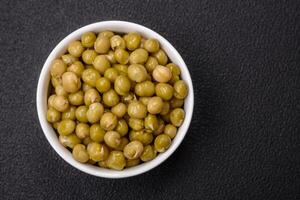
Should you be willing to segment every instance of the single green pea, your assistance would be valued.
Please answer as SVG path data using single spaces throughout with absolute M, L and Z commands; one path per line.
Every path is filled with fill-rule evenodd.
M 90 47 L 89 48 L 94 46 L 94 43 L 96 39 L 96 35 L 92 32 L 88 32 L 84 33 L 81 37 L 81 40 L 82 46 L 86 47 Z
M 171 110 L 170 116 L 170 120 L 173 125 L 177 127 L 181 126 L 182 122 L 183 123 L 185 116 L 185 111 L 181 108 L 175 108 L 172 112 Z
M 63 112 L 61 116 L 62 120 L 68 119 L 73 120 L 77 119 L 76 118 L 75 114 L 76 108 L 75 106 L 70 106 L 67 111 Z
M 71 72 L 65 72 L 62 76 L 62 85 L 64 90 L 69 93 L 74 93 L 78 91 L 81 87 L 81 81 L 80 79 L 75 73 Z M 67 96 L 66 94 L 65 96 Z
M 114 56 L 117 62 L 121 64 L 127 64 L 129 61 L 129 54 L 126 50 L 121 48 L 117 48 L 114 53 Z
M 156 95 L 160 97 L 164 100 L 169 101 L 173 96 L 174 90 L 172 86 L 166 83 L 158 83 L 155 88 Z
M 155 149 L 152 145 L 148 145 L 144 147 L 144 150 L 141 156 L 140 157 L 142 161 L 146 162 L 151 160 L 155 158 L 157 154 L 156 150 Z
M 135 86 L 135 92 L 138 96 L 149 97 L 153 96 L 155 92 L 155 86 L 153 82 L 149 81 L 143 81 L 145 82 L 137 83 Z
M 79 92 L 69 94 L 68 96 L 68 100 L 70 104 L 77 106 L 82 105 L 84 102 L 84 95 L 83 91 L 77 91 Z
M 114 36 L 110 38 L 111 49 L 112 48 L 114 50 L 117 48 L 125 49 L 126 48 L 126 44 L 124 39 L 120 36 L 118 35 L 114 35 Z
M 108 158 L 106 162 L 108 168 L 116 170 L 122 170 L 126 165 L 126 160 L 123 153 L 120 151 L 111 151 Z
M 171 80 L 172 76 L 172 74 L 169 68 L 166 67 L 161 65 L 157 65 L 153 71 L 152 75 L 155 81 L 156 80 L 157 82 L 164 83 L 165 83 Z
M 132 33 L 128 33 L 128 34 L 124 36 L 124 38 L 126 45 L 127 49 L 131 50 L 132 51 L 136 49 L 140 46 L 141 41 L 141 37 L 140 34 L 133 32 Z
M 105 55 L 99 55 L 97 56 L 96 56 L 93 62 L 93 65 L 96 70 L 98 70 L 101 75 L 104 75 L 104 72 L 111 67 L 111 65 L 109 61 Z
M 162 98 L 161 98 L 158 96 L 154 96 L 153 98 L 152 96 L 147 105 L 147 109 L 149 113 L 154 114 L 159 114 L 162 110 L 164 104 Z
M 170 147 L 171 143 L 171 139 L 168 135 L 164 134 L 161 134 L 157 136 L 154 141 L 154 146 L 156 151 L 160 152 L 164 152 Z
M 165 134 L 167 135 L 172 139 L 176 136 L 177 132 L 177 128 L 173 125 L 172 124 L 168 124 L 165 126 L 164 133 Z
M 103 130 L 98 122 L 97 124 L 93 124 L 90 128 L 90 137 L 93 141 L 98 142 L 102 142 L 104 141 L 104 137 L 105 133 L 104 128 Z
M 178 99 L 183 99 L 187 96 L 188 92 L 188 87 L 186 83 L 184 82 L 186 81 L 181 80 L 177 81 L 174 85 L 174 97 L 176 97 Z
M 160 50 L 153 54 L 152 56 L 156 58 L 159 64 L 164 66 L 165 65 L 167 64 L 168 60 L 168 58 L 165 52 L 161 49 Z
M 62 75 L 67 69 L 67 65 L 60 59 L 55 59 L 52 63 L 50 70 L 50 73 L 52 77 L 58 77 L 62 76 Z
M 152 39 L 147 39 L 144 44 L 144 47 L 148 52 L 153 53 L 157 52 L 159 50 L 160 46 L 158 40 L 154 39 L 150 38 Z
M 89 143 L 87 147 L 87 151 L 90 157 L 93 161 L 102 161 L 107 159 L 109 154 L 109 150 L 108 149 L 105 145 L 94 142 L 90 143 Z
M 66 136 L 64 135 L 59 135 L 59 142 L 65 147 L 67 147 L 73 149 L 76 144 L 80 144 L 81 142 L 81 141 L 75 134 L 71 134 Z
M 142 154 L 144 150 L 143 144 L 139 141 L 131 141 L 131 142 L 127 144 L 124 148 L 123 152 L 125 157 L 128 159 L 135 159 L 139 158 Z
M 146 80 L 147 78 L 147 72 L 144 66 L 139 64 L 133 64 L 128 67 L 128 77 L 132 80 L 136 82 L 142 82 Z
M 117 71 L 115 68 L 110 68 L 106 70 L 104 74 L 104 78 L 105 77 L 110 80 L 111 83 L 115 82 L 116 79 L 119 75 L 118 69 Z
M 85 146 L 82 144 L 76 144 L 73 149 L 72 154 L 74 159 L 82 163 L 86 163 L 89 159 L 89 156 Z
M 76 57 L 80 57 L 82 53 L 84 50 L 84 48 L 80 41 L 75 41 L 71 42 L 68 46 L 68 52 L 72 55 Z
M 146 63 L 146 62 L 148 58 L 148 52 L 144 49 L 140 48 L 135 50 L 130 54 L 129 61 L 132 64 L 142 64 Z
M 94 48 L 96 52 L 100 54 L 104 54 L 108 52 L 110 49 L 110 42 L 109 38 L 105 36 L 100 36 L 102 37 L 98 37 L 95 42 L 94 44 Z
M 155 57 L 151 56 L 149 56 L 147 62 L 145 63 L 145 67 L 148 72 L 151 73 L 152 73 L 156 66 L 159 65 L 157 59 Z
M 98 71 L 92 68 L 88 69 L 85 69 L 82 74 L 82 80 L 89 85 L 93 87 L 95 87 L 96 83 L 97 80 L 101 77 Z
M 69 135 L 74 132 L 76 124 L 73 120 L 67 119 L 66 120 L 62 120 L 58 125 L 57 130 L 60 135 Z
M 77 107 L 77 108 L 75 112 L 76 119 L 80 122 L 87 123 L 88 121 L 86 114 L 88 110 L 88 107 L 86 106 L 81 106 Z
M 138 101 L 134 101 L 130 102 L 128 106 L 128 110 L 127 111 L 130 117 L 135 118 L 141 119 L 145 117 L 146 117 L 147 112 L 147 108 L 142 102 Z
M 100 124 L 101 128 L 102 128 L 107 131 L 113 130 L 117 125 L 118 124 L 118 120 L 116 116 L 115 114 L 114 116 L 114 114 L 110 112 L 107 112 L 103 114 L 100 120 Z
M 111 112 L 117 116 L 118 118 L 122 118 L 126 113 L 127 111 L 127 106 L 123 103 L 118 103 L 118 104 L 112 107 Z
M 83 139 L 87 137 L 89 137 L 90 128 L 88 124 L 84 123 L 78 123 L 76 127 L 76 128 L 75 132 L 78 137 L 78 138 Z
M 158 124 L 159 126 L 158 121 L 156 115 L 150 114 L 148 114 L 146 118 L 144 120 L 145 129 L 150 131 L 151 132 L 156 131 L 154 130 L 158 129 Z
M 110 131 L 106 132 L 104 136 L 104 140 L 107 145 L 112 148 L 116 148 L 114 149 L 118 148 L 118 147 L 121 143 L 121 137 L 119 133 L 115 131 Z
M 105 77 L 103 77 L 99 78 L 96 82 L 96 87 L 99 92 L 104 93 L 108 91 L 111 87 L 111 83 L 109 79 Z
M 96 103 L 101 101 L 101 97 L 97 90 L 92 88 L 92 89 L 87 90 L 84 95 L 84 101 L 85 105 L 89 106 L 90 105 L 93 103 Z
M 97 102 L 95 103 L 93 103 L 89 105 L 89 108 L 86 114 L 87 118 L 90 123 L 94 123 L 99 122 L 104 112 L 104 108 L 102 104 Z
M 118 94 L 114 91 L 116 90 L 111 89 L 110 90 L 104 93 L 103 96 L 103 101 L 106 106 L 111 107 L 112 107 L 118 104 L 120 99 L 119 98 Z
M 144 121 L 141 119 L 133 118 L 129 118 L 129 123 L 128 121 L 129 127 L 133 130 L 138 131 L 143 129 L 144 127 Z
M 69 107 L 69 103 L 66 97 L 64 96 L 60 96 L 56 95 L 53 99 L 53 108 L 60 112 L 62 112 L 66 111 Z
M 61 119 L 61 113 L 53 108 L 51 107 L 50 107 L 47 112 L 47 121 L 52 123 L 57 122 Z
M 124 95 L 128 93 L 129 92 L 131 87 L 131 83 L 127 76 L 123 75 L 118 76 L 115 80 L 114 85 L 114 87 L 115 91 L 120 95 Z
M 115 129 L 115 131 L 117 131 L 122 137 L 126 135 L 128 132 L 128 126 L 125 120 L 124 119 L 120 119 L 122 120 L 119 120 L 117 125 Z
M 96 51 L 91 49 L 89 49 L 85 50 L 82 54 L 82 59 L 84 62 L 84 63 L 88 64 L 92 64 L 94 60 L 97 56 L 98 55 Z

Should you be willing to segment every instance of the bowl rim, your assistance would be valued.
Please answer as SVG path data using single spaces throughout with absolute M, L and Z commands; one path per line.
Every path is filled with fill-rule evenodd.
M 61 158 L 74 167 L 85 173 L 99 177 L 110 178 L 123 178 L 135 176 L 146 172 L 158 166 L 171 156 L 181 143 L 187 133 L 192 119 L 194 104 L 194 94 L 193 85 L 189 71 L 184 61 L 181 56 L 172 44 L 166 39 L 158 33 L 142 25 L 126 21 L 103 21 L 97 22 L 87 25 L 75 30 L 64 38 L 56 45 L 47 58 L 41 70 L 37 86 L 36 101 L 37 110 L 39 121 L 45 136 L 52 147 Z M 107 169 L 81 163 L 73 159 L 71 152 L 60 144 L 53 128 L 46 120 L 47 97 L 48 93 L 48 87 L 50 83 L 50 73 L 49 75 L 50 66 L 53 60 L 66 51 L 67 47 L 66 47 L 69 42 L 79 38 L 84 33 L 89 31 L 96 32 L 103 31 L 106 30 L 111 30 L 117 32 L 130 32 L 135 31 L 147 37 L 152 37 L 157 39 L 160 43 L 162 48 L 167 54 L 171 61 L 180 66 L 182 73 L 182 79 L 187 82 L 189 89 L 189 93 L 185 100 L 184 109 L 186 112 L 185 118 L 183 123 L 179 129 L 176 136 L 172 141 L 170 148 L 165 152 L 158 155 L 155 159 L 121 171 Z

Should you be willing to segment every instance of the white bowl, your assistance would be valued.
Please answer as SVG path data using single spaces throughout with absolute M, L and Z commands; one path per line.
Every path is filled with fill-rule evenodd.
M 54 149 L 63 159 L 74 167 L 82 171 L 95 176 L 109 178 L 123 178 L 138 175 L 150 170 L 157 166 L 167 159 L 178 147 L 184 138 L 188 130 L 192 118 L 194 103 L 194 95 L 192 81 L 187 66 L 175 48 L 163 37 L 154 31 L 138 24 L 122 21 L 104 21 L 91 24 L 83 27 L 73 32 L 63 39 L 52 51 L 48 57 L 43 67 L 38 81 L 36 103 L 37 101 L 37 110 L 40 123 L 47 140 Z M 181 67 L 181 78 L 187 82 L 189 89 L 189 94 L 185 100 L 184 107 L 186 114 L 185 119 L 182 125 L 178 130 L 177 136 L 174 138 L 170 147 L 166 152 L 160 154 L 154 159 L 150 161 L 131 168 L 127 168 L 121 171 L 117 171 L 103 168 L 87 164 L 83 164 L 73 159 L 71 152 L 61 145 L 55 132 L 50 123 L 48 123 L 46 119 L 48 90 L 50 81 L 50 65 L 53 60 L 65 53 L 67 46 L 71 41 L 80 39 L 82 34 L 89 31 L 96 32 L 104 31 L 105 30 L 110 30 L 116 32 L 121 32 L 125 33 L 130 32 L 137 32 L 146 38 L 155 38 L 159 41 L 161 46 L 165 51 L 172 62 Z

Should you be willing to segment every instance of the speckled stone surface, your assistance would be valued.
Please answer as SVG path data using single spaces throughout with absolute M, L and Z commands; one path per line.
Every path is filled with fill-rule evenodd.
M 0 74 L 0 199 L 156 199 L 286 199 L 300 199 L 300 11 L 300 1 L 264 1 L 238 0 L 224 1 L 220 0 L 180 1 L 147 0 L 143 1 L 14 1 L 0 0 Z M 163 164 L 151 171 L 140 176 L 119 180 L 112 180 L 94 177 L 76 170 L 60 158 L 49 145 L 43 134 L 38 121 L 35 103 L 35 96 L 38 77 L 43 64 L 50 52 L 61 39 L 79 27 L 102 20 L 126 20 L 142 24 L 158 32 L 168 39 L 182 55 L 191 73 L 195 88 L 195 112 L 190 129 L 180 148 Z

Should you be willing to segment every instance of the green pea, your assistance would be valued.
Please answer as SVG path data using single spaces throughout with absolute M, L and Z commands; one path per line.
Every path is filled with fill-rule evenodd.
M 149 113 L 145 119 L 144 118 L 145 129 L 151 131 L 151 132 L 156 130 L 157 128 L 158 130 L 158 124 L 159 126 L 158 121 L 156 115 L 150 114 Z
M 133 118 L 129 118 L 129 123 L 128 123 L 130 128 L 131 128 L 136 131 L 142 130 L 144 127 L 144 121 L 141 119 Z
M 101 75 L 104 75 L 105 71 L 111 67 L 111 65 L 109 61 L 105 55 L 99 55 L 97 56 L 96 56 L 93 62 L 93 65 L 96 70 L 98 70 Z
M 61 118 L 61 113 L 53 108 L 50 107 L 47 112 L 47 118 L 48 122 L 55 123 L 53 122 L 58 122 Z
M 64 135 L 59 135 L 59 142 L 65 147 L 67 147 L 73 149 L 76 144 L 80 144 L 81 142 L 81 141 L 75 134 L 71 134 L 66 136 Z
M 104 78 L 105 77 L 111 81 L 109 82 L 113 82 L 111 83 L 115 82 L 116 79 L 119 75 L 118 71 L 114 68 L 110 68 L 106 70 L 104 74 Z
M 117 131 L 122 137 L 126 135 L 128 132 L 128 126 L 125 120 L 124 119 L 120 119 L 122 120 L 119 120 L 117 125 L 115 129 L 115 131 Z
M 92 32 L 88 32 L 84 33 L 81 37 L 81 42 L 84 47 L 89 47 L 89 48 L 94 46 L 94 43 L 96 39 L 96 35 Z
M 69 119 L 65 119 L 67 120 L 62 120 L 58 125 L 57 130 L 60 135 L 69 135 L 74 132 L 75 128 L 76 125 L 74 121 Z
M 100 124 L 96 123 L 98 124 L 93 124 L 90 128 L 90 137 L 93 141 L 98 142 L 103 142 L 104 140 L 105 131 L 101 128 Z
M 135 86 L 135 92 L 138 96 L 149 97 L 153 96 L 155 92 L 155 87 L 154 83 L 153 83 L 150 81 L 143 81 L 145 82 L 137 83 Z
M 120 151 L 113 151 L 111 152 L 110 152 L 109 156 L 106 162 L 107 163 L 107 167 L 111 169 L 118 170 L 122 170 L 126 165 L 126 160 L 123 153 Z
M 164 100 L 169 101 L 173 96 L 174 90 L 172 86 L 166 83 L 158 83 L 155 88 L 156 95 L 160 97 Z
M 119 98 L 118 94 L 114 91 L 116 90 L 111 89 L 110 90 L 104 93 L 103 96 L 103 101 L 106 106 L 111 107 L 112 107 L 118 104 L 120 99 Z
M 89 159 L 89 156 L 85 146 L 82 144 L 76 144 L 73 149 L 72 154 L 74 159 L 82 163 L 86 163 Z
M 129 61 L 129 53 L 125 50 L 121 48 L 117 48 L 114 53 L 115 58 L 118 63 L 123 64 L 127 64 Z
M 123 75 L 121 75 L 117 77 L 114 83 L 114 88 L 116 92 L 120 95 L 124 95 L 128 93 L 131 87 L 131 85 L 130 81 L 127 76 Z
M 144 147 L 144 150 L 140 158 L 141 158 L 142 161 L 146 162 L 151 160 L 155 158 L 157 154 L 157 153 L 153 146 L 152 145 L 148 145 Z
M 170 147 L 171 143 L 171 139 L 168 135 L 164 134 L 161 134 L 159 135 L 155 138 L 154 145 L 156 151 L 160 152 L 164 152 Z
M 82 59 L 84 62 L 84 63 L 88 64 L 92 64 L 97 55 L 98 55 L 96 51 L 91 49 L 89 49 L 85 50 L 82 54 Z

